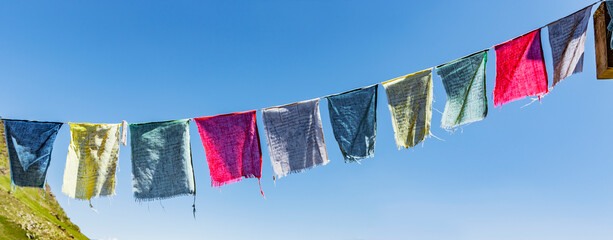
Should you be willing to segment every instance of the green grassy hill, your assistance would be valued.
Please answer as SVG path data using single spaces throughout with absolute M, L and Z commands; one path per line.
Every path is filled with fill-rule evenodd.
M 15 191 L 11 191 L 9 163 L 4 134 L 4 126 L 0 120 L 0 239 L 89 239 L 82 234 L 77 226 L 70 222 L 66 214 L 56 200 L 47 184 L 45 189 L 25 188 L 19 188 Z

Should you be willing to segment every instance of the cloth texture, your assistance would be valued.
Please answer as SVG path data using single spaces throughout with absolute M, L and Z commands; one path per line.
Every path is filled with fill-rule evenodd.
M 189 128 L 189 119 L 171 121 L 129 124 L 132 155 L 133 187 L 134 195 L 137 200 L 153 200 L 169 198 L 174 196 L 181 195 L 195 194 L 195 184 L 191 154 Z
M 544 59 L 541 44 L 540 28 L 524 35 L 504 43 L 495 46 L 496 56 L 496 78 L 494 94 L 494 106 L 499 106 L 503 104 L 529 96 L 538 96 L 539 98 L 548 92 L 548 82 Z
M 344 93 L 327 97 L 331 124 L 335 138 L 339 145 L 345 161 L 354 161 L 375 156 L 374 153 L 376 134 L 377 84 L 373 86 L 354 90 Z
M 430 133 L 432 110 L 433 92 L 432 73 L 432 69 L 428 69 L 381 83 L 385 89 L 391 114 L 396 143 L 399 148 L 403 148 L 413 147 L 426 138 Z
M 261 149 L 256 119 L 256 111 L 249 111 L 208 117 L 194 118 L 205 150 L 206 158 L 210 172 L 212 186 L 217 187 L 242 180 L 242 177 L 249 178 L 261 178 L 262 160 Z
M 275 174 L 277 178 L 283 177 L 290 173 L 294 173 L 301 172 L 319 165 L 324 165 L 329 162 L 323 137 L 323 132 L 319 109 L 319 99 L 315 99 L 292 104 L 264 109 L 262 113 L 271 162 Z
M 121 124 L 102 124 L 80 123 L 69 123 L 71 132 L 71 140 L 68 151 L 63 181 L 62 191 L 70 197 L 79 199 L 90 200 L 92 197 L 114 195 L 116 182 L 116 170 L 119 151 L 120 135 L 120 128 Z
M 441 127 L 445 129 L 450 129 L 460 125 L 482 120 L 486 117 L 488 110 L 487 106 L 486 85 L 486 78 L 485 74 L 487 58 L 487 50 L 485 50 L 451 62 L 441 65 L 436 68 L 437 73 L 442 80 L 447 95 L 447 99 L 441 122 Z
M 548 25 L 549 39 L 552 51 L 552 56 L 554 69 L 553 80 L 553 86 L 572 74 L 582 72 L 586 37 L 586 33 L 591 13 L 591 5 L 583 9 L 557 21 Z
M 45 183 L 46 175 L 50 163 L 53 144 L 55 140 L 62 123 L 50 122 L 41 122 L 18 120 L 4 120 L 6 141 L 9 155 L 11 174 L 11 180 L 13 184 L 23 187 L 30 187 L 43 188 Z

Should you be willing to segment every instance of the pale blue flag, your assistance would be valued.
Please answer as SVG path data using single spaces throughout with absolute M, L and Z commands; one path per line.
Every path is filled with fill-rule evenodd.
M 450 129 L 465 124 L 481 120 L 485 118 L 488 110 L 487 103 L 485 75 L 487 56 L 487 50 L 485 50 L 453 61 L 442 65 L 436 68 L 437 73 L 441 78 L 447 94 L 447 100 L 442 119 L 441 127 L 445 129 Z

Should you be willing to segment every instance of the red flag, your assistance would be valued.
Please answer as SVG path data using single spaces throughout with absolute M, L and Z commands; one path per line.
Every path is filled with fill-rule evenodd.
M 522 36 L 504 43 L 495 46 L 496 56 L 496 80 L 494 94 L 494 106 L 499 106 L 503 104 L 529 96 L 536 96 L 540 97 L 548 92 L 548 82 L 541 44 L 540 29 L 538 29 Z
M 254 177 L 259 179 L 261 176 L 261 169 L 262 163 L 261 150 L 256 120 L 256 111 L 250 111 L 248 112 L 236 113 L 207 117 L 195 118 L 194 120 L 197 124 L 204 147 L 209 168 L 213 187 L 217 187 L 242 180 L 242 177 L 250 178 Z

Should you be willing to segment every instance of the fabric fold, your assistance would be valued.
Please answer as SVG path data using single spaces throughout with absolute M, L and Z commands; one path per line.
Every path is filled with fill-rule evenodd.
M 485 50 L 453 61 L 442 65 L 436 68 L 437 73 L 442 80 L 447 95 L 447 99 L 441 122 L 441 127 L 445 129 L 450 129 L 465 124 L 479 121 L 485 118 L 488 110 L 487 103 L 485 74 L 487 58 L 487 50 Z
M 207 117 L 194 118 L 206 153 L 206 158 L 210 172 L 212 187 L 218 187 L 227 184 L 240 181 L 244 178 L 261 178 L 262 157 L 256 118 L 256 111 L 227 114 Z
M 494 96 L 494 107 L 529 96 L 538 96 L 539 98 L 548 92 L 548 82 L 546 69 L 541 44 L 540 28 L 531 32 L 501 44 L 495 46 L 496 56 L 496 78 Z
M 331 124 L 336 139 L 345 160 L 352 162 L 361 159 L 373 157 L 376 137 L 376 119 L 377 97 L 377 85 L 369 87 L 362 88 L 339 94 L 327 97 Z
M 42 122 L 19 120 L 8 120 L 4 120 L 6 140 L 9 156 L 12 183 L 18 186 L 25 187 L 30 187 L 43 188 L 45 183 L 46 175 L 50 162 L 54 142 L 62 123 L 52 122 Z
M 195 195 L 195 185 L 191 153 L 189 129 L 189 119 L 182 120 L 129 124 L 132 155 L 133 189 L 134 195 L 137 200 L 151 200 L 164 199 L 180 195 Z
M 63 181 L 62 191 L 70 197 L 80 199 L 89 200 L 93 197 L 115 195 L 116 172 L 120 140 L 120 128 L 121 124 L 102 124 L 80 123 L 69 123 L 71 132 L 71 140 L 68 151 Z
M 315 99 L 287 105 L 269 108 L 262 110 L 262 113 L 272 167 L 277 178 L 283 177 L 290 173 L 298 173 L 317 166 L 327 164 L 329 161 L 326 151 L 319 109 L 319 99 Z
M 554 70 L 552 87 L 567 77 L 573 74 L 582 72 L 583 66 L 586 36 L 586 32 L 588 25 L 592 7 L 591 5 L 570 15 L 554 22 L 548 25 L 549 39 L 552 51 L 552 55 Z
M 427 137 L 430 133 L 432 110 L 433 92 L 432 73 L 432 69 L 427 69 L 418 72 L 384 82 L 382 84 L 385 89 L 391 114 L 396 143 L 399 148 L 408 148 L 416 145 Z

